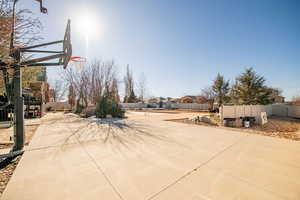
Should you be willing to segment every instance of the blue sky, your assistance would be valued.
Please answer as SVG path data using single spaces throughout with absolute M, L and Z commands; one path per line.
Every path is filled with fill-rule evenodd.
M 84 56 L 88 55 L 89 60 L 97 59 L 108 60 L 114 59 L 119 67 L 119 75 L 121 79 L 127 63 L 132 68 L 136 81 L 143 72 L 146 76 L 148 87 L 151 95 L 177 97 L 189 94 L 199 94 L 203 87 L 210 85 L 218 72 L 231 81 L 247 67 L 253 67 L 257 72 L 265 77 L 269 86 L 281 88 L 288 99 L 300 93 L 300 1 L 290 0 L 177 0 L 44 0 L 44 4 L 48 9 L 48 15 L 42 15 L 38 13 L 38 4 L 30 0 L 22 0 L 19 7 L 32 8 L 35 13 L 40 16 L 44 25 L 43 34 L 45 41 L 61 40 L 68 17 L 72 20 L 72 31 L 73 55 Z M 81 17 L 91 16 L 97 29 L 89 37 L 89 45 L 87 50 L 83 27 L 79 28 L 79 22 Z M 59 74 L 59 68 L 48 68 L 49 79 L 54 79 Z

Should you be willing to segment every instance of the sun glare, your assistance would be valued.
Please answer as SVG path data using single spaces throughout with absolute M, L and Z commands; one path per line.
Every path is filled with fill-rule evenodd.
M 86 36 L 90 36 L 96 33 L 96 29 L 97 27 L 95 19 L 92 18 L 94 17 L 85 16 L 83 16 L 79 18 L 78 22 L 78 26 L 80 33 L 81 33 Z

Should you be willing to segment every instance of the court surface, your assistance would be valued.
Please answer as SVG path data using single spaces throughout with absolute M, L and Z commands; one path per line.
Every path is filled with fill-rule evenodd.
M 77 199 L 130 200 L 188 200 L 265 199 L 300 199 L 300 142 L 232 131 L 224 129 L 165 121 L 167 119 L 190 117 L 183 114 L 175 114 L 130 112 L 128 119 L 118 120 L 109 120 L 81 119 L 71 114 L 67 115 L 60 113 L 46 115 L 42 120 L 41 124 L 14 173 L 1 199 L 6 200 L 47 200 L 58 199 L 73 200 Z

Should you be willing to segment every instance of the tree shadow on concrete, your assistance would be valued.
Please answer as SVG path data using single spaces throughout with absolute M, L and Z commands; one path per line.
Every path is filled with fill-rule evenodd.
M 104 144 L 108 144 L 113 147 L 120 148 L 124 147 L 129 149 L 139 144 L 145 144 L 156 145 L 158 141 L 160 141 L 179 144 L 171 138 L 167 136 L 153 131 L 149 125 L 145 126 L 145 124 L 137 121 L 133 121 L 125 119 L 117 118 L 112 118 L 110 119 L 80 119 L 86 121 L 83 125 L 78 127 L 74 129 L 70 127 L 72 133 L 67 137 L 63 143 L 63 146 L 71 142 L 69 141 L 75 138 L 79 143 L 84 144 L 91 142 L 100 141 Z

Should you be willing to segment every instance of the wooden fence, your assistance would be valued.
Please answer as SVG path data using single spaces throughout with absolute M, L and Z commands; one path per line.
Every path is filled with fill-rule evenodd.
M 168 105 L 167 104 L 166 108 L 175 109 L 180 109 L 193 110 L 208 111 L 210 106 L 209 104 L 205 104 L 189 103 L 172 103 Z
M 259 123 L 260 121 L 261 112 L 266 112 L 268 116 L 272 115 L 272 105 L 235 105 L 233 106 L 222 106 L 220 109 L 220 117 L 222 121 L 225 118 L 231 118 L 250 117 L 255 117 L 255 118 Z
M 136 109 L 147 108 L 147 104 L 137 103 L 120 103 L 121 107 L 125 109 Z
M 207 111 L 211 105 L 207 104 L 187 103 L 163 103 L 163 108 L 170 109 L 179 109 L 194 110 Z M 159 104 L 151 104 L 133 103 L 120 103 L 121 107 L 125 109 L 139 109 L 151 107 L 151 108 L 155 107 L 159 108 Z
M 276 104 L 272 105 L 272 114 L 276 116 L 290 117 L 299 118 L 300 118 L 300 106 L 287 105 L 281 104 Z

